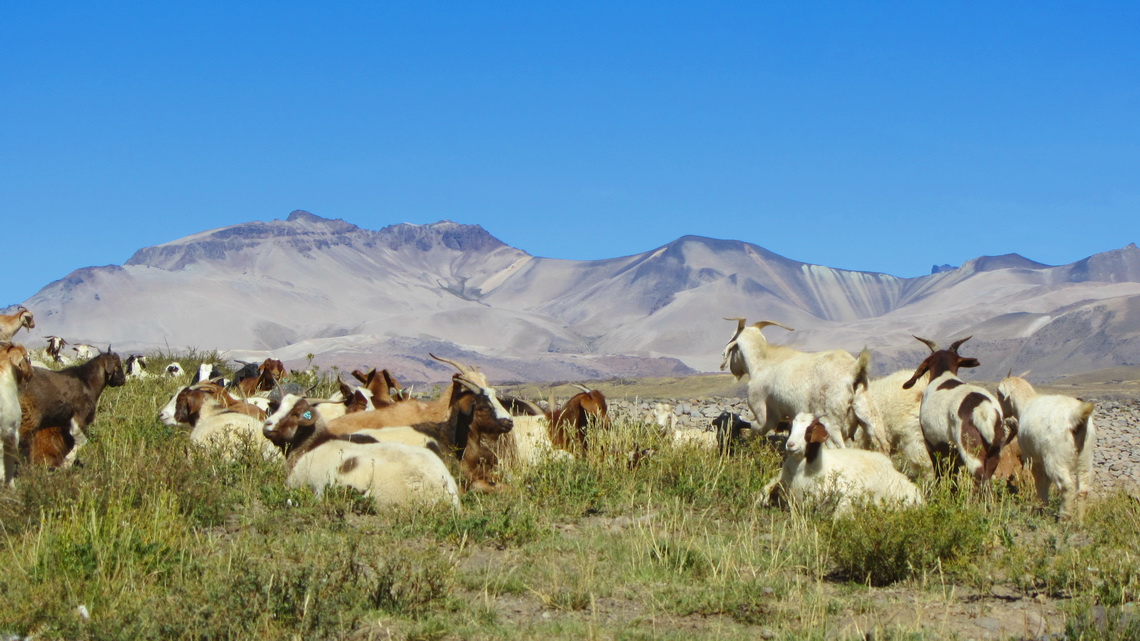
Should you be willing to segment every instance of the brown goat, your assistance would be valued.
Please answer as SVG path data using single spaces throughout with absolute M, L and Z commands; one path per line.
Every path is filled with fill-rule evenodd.
M 584 454 L 588 448 L 588 433 L 592 424 L 598 427 L 605 428 L 609 426 L 608 410 L 604 393 L 579 386 L 582 391 L 571 398 L 560 408 L 545 412 L 549 427 L 551 442 L 554 447 L 576 454 Z
M 272 391 L 285 375 L 286 371 L 282 362 L 276 359 L 268 358 L 253 370 L 252 364 L 248 364 L 236 373 L 234 381 L 230 386 L 238 389 L 244 397 L 252 396 L 260 391 Z
M 88 427 L 94 420 L 99 397 L 106 386 L 122 386 L 126 380 L 120 356 L 110 351 L 100 354 L 85 363 L 57 371 L 35 368 L 35 374 L 20 391 L 20 402 L 23 415 L 20 430 L 20 446 L 22 455 L 29 461 L 58 467 L 72 462 L 79 447 L 86 443 Z
M 403 387 L 386 368 L 378 372 L 373 368 L 366 372 L 355 370 L 351 373 L 372 395 L 371 401 L 374 408 L 378 408 L 398 402 L 408 400 L 410 397 Z
M 19 306 L 16 313 L 9 315 L 0 315 L 0 341 L 10 341 L 15 334 L 22 328 L 29 330 L 35 327 L 34 317 L 31 312 L 22 306 Z

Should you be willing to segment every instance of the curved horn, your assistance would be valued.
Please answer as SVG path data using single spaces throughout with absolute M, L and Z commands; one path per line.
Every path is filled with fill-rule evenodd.
M 912 334 L 915 339 L 923 343 L 930 349 L 932 353 L 938 351 L 938 347 L 937 343 L 928 339 L 925 339 Z
M 957 354 L 957 349 L 964 343 L 972 338 L 972 334 L 951 344 L 949 350 Z
M 460 375 L 455 377 L 454 376 L 454 380 L 460 383 L 466 387 L 472 392 L 476 394 L 483 394 L 483 389 L 477 385 Z
M 465 375 L 470 373 L 472 371 L 471 368 L 465 366 L 455 361 L 435 356 L 434 354 L 429 353 L 429 356 L 435 360 L 449 364 L 456 368 L 460 373 Z
M 1011 366 L 1007 374 L 1006 378 L 1011 378 L 1012 376 L 1012 368 Z
M 752 325 L 758 329 L 762 329 L 768 326 L 776 326 L 784 329 L 790 331 L 795 331 L 794 329 L 773 321 L 760 321 Z
M 582 392 L 587 393 L 587 394 L 592 392 L 592 390 L 586 387 L 575 383 L 571 385 L 575 387 L 576 387 L 582 391 Z

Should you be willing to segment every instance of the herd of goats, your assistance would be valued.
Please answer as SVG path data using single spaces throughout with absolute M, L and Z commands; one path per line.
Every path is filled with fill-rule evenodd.
M 731 453 L 740 439 L 787 429 L 782 470 L 766 487 L 762 500 L 801 501 L 824 497 L 836 500 L 836 515 L 868 500 L 901 506 L 922 503 L 922 493 L 912 479 L 932 474 L 936 480 L 963 469 L 980 485 L 1030 469 L 1043 503 L 1055 487 L 1061 495 L 1060 518 L 1081 520 L 1091 483 L 1094 432 L 1092 403 L 1065 396 L 1038 394 L 1023 377 L 1006 376 L 993 392 L 959 378 L 959 369 L 979 367 L 978 360 L 957 353 L 967 336 L 944 349 L 923 338 L 931 353 L 915 368 L 872 380 L 869 374 L 870 354 L 865 348 L 857 357 L 843 350 L 807 352 L 768 343 L 761 330 L 780 323 L 736 318 L 737 327 L 724 349 L 722 367 L 739 379 L 748 376 L 747 399 L 755 421 L 724 413 L 707 430 L 675 429 L 671 405 L 659 404 L 644 418 L 678 445 L 701 444 Z M 560 407 L 544 411 L 537 404 L 497 392 L 478 368 L 430 355 L 456 369 L 449 385 L 434 401 L 413 397 L 388 370 L 353 371 L 356 385 L 339 381 L 340 391 L 329 398 L 311 398 L 276 359 L 248 364 L 229 376 L 206 363 L 191 377 L 173 362 L 160 375 L 190 378 L 159 411 L 158 419 L 170 426 L 188 425 L 190 441 L 235 457 L 252 443 L 265 457 L 284 460 L 290 487 L 310 487 L 318 494 L 331 485 L 353 487 L 383 505 L 443 501 L 458 509 L 461 491 L 494 492 L 504 487 L 503 472 L 553 458 L 586 455 L 599 430 L 614 430 L 602 393 L 585 388 Z M 20 328 L 35 328 L 33 314 L 22 306 L 12 315 L 0 315 L 0 432 L 4 481 L 13 485 L 20 465 L 71 466 L 87 438 L 103 388 L 148 375 L 145 356 L 131 355 L 125 363 L 109 349 L 57 370 L 33 362 L 27 349 L 11 341 Z M 50 337 L 42 359 L 63 363 L 61 338 Z M 631 461 L 648 451 L 631 452 Z

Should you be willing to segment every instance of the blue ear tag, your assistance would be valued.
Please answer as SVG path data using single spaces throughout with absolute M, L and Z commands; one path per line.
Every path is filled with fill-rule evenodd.
M 302 418 L 307 419 L 305 420 L 310 420 L 313 418 L 312 413 L 312 411 L 307 411 L 302 414 Z

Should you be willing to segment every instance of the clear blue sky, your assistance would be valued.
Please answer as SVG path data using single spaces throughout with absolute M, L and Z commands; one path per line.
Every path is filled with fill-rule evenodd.
M 981 255 L 1016 252 L 1041 262 L 1063 264 L 1140 239 L 1140 2 L 924 2 L 366 2 L 322 3 L 6 2 L 0 17 L 0 202 L 8 232 L 0 304 L 20 302 L 77 267 L 123 263 L 136 249 L 228 224 L 282 218 L 296 208 L 370 228 L 445 219 L 479 224 L 507 243 L 539 256 L 588 260 L 639 253 L 688 234 L 751 241 L 792 259 L 910 277 Z

